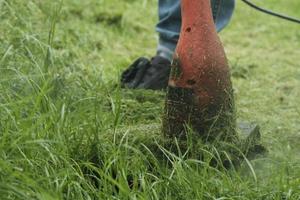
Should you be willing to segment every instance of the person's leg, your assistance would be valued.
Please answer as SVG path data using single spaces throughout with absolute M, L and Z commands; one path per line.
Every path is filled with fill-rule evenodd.
M 169 59 L 167 60 L 171 60 L 179 38 L 179 35 L 181 27 L 181 13 L 180 0 L 159 0 L 158 11 L 159 17 L 159 21 L 156 27 L 156 30 L 159 34 L 159 41 L 157 49 L 157 55 Z
M 123 87 L 135 89 L 140 88 L 158 90 L 163 89 L 167 87 L 170 70 L 170 66 L 173 54 L 175 50 L 179 37 L 181 26 L 181 13 L 180 0 L 159 0 L 159 21 L 156 27 L 157 31 L 159 34 L 159 43 L 157 49 L 157 55 L 150 60 L 142 57 L 135 61 L 127 70 L 122 73 L 121 80 L 121 86 Z M 216 25 L 217 30 L 219 31 L 227 25 L 231 17 L 234 7 L 234 0 L 212 0 L 212 11 Z
M 181 13 L 180 0 L 159 0 L 159 21 L 156 27 L 156 29 L 159 34 L 159 43 L 157 49 L 157 55 L 171 60 L 174 51 L 176 47 L 180 32 L 181 26 Z M 233 12 L 235 3 L 235 0 L 211 0 L 212 6 L 212 11 L 216 26 L 217 31 L 221 31 L 229 22 Z

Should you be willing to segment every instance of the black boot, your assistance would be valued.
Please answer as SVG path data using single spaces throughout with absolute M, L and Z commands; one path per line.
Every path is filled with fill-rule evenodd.
M 142 57 L 136 60 L 133 64 L 129 66 L 129 68 L 122 73 L 121 80 L 121 87 L 125 88 L 134 89 L 143 89 L 162 90 L 166 88 L 168 84 L 168 81 L 170 72 L 171 64 L 169 60 L 160 56 L 156 56 L 149 60 L 146 58 Z

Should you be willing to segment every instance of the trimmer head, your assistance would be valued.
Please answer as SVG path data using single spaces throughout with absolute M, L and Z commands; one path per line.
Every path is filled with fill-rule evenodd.
M 182 0 L 182 27 L 180 37 L 171 67 L 171 72 L 166 103 L 165 114 L 163 125 L 163 131 L 166 136 L 171 137 L 182 137 L 185 133 L 185 125 L 190 125 L 194 131 L 198 133 L 201 138 L 212 140 L 216 138 L 228 141 L 236 139 L 235 126 L 235 114 L 233 92 L 228 64 L 223 47 L 218 37 L 215 27 L 211 10 L 210 1 L 206 0 Z
M 190 129 L 196 134 L 198 138 L 205 142 L 207 141 L 212 143 L 217 142 L 237 145 L 241 152 L 247 156 L 252 156 L 253 154 L 265 151 L 264 147 L 260 145 L 260 134 L 259 127 L 243 123 L 237 127 L 233 91 L 228 64 L 224 50 L 216 31 L 211 11 L 210 0 L 182 0 L 182 27 L 180 37 L 172 63 L 163 121 L 163 133 L 166 138 L 178 138 L 184 141 L 187 139 Z

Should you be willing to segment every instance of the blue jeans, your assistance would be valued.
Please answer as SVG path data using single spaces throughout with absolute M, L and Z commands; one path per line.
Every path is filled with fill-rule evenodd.
M 157 54 L 170 60 L 171 60 L 176 47 L 180 32 L 181 26 L 181 13 L 180 0 L 159 0 L 159 21 L 156 27 L 157 32 L 159 33 L 159 43 L 157 51 Z M 220 31 L 227 25 L 231 18 L 235 5 L 235 0 L 211 0 L 212 10 L 213 15 L 217 31 Z

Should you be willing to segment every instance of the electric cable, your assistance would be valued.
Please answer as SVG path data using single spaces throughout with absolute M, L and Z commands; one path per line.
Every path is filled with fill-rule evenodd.
M 260 7 L 248 0 L 241 0 L 245 3 L 251 7 L 257 10 L 270 15 L 283 19 L 293 22 L 298 23 L 300 24 L 300 19 L 299 19 L 285 15 L 286 14 L 277 13 L 273 11 Z

